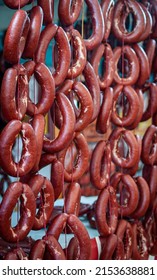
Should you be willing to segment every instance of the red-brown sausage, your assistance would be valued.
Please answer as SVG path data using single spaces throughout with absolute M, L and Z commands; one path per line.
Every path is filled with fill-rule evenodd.
M 64 81 L 67 75 L 70 66 L 71 56 L 70 46 L 69 43 L 68 38 L 65 32 L 61 26 L 57 27 L 57 26 L 53 24 L 48 24 L 42 32 L 39 41 L 38 47 L 35 56 L 35 61 L 44 63 L 46 58 L 46 51 L 50 42 L 54 37 L 55 39 L 57 44 L 58 56 L 57 65 L 52 75 L 55 81 L 55 85 L 58 86 Z
M 157 127 L 153 125 L 152 125 L 148 127 L 143 137 L 142 142 L 142 149 L 141 158 L 143 162 L 144 163 L 149 165 L 153 165 L 153 164 L 157 163 Z
M 105 40 L 105 43 L 108 38 L 110 34 L 112 25 L 114 10 L 114 1 L 112 0 L 102 0 L 101 3 L 101 7 L 103 15 L 104 21 L 104 31 L 105 29 L 103 40 L 104 42 Z
M 135 178 L 134 179 L 138 188 L 139 194 L 139 201 L 137 207 L 133 213 L 131 215 L 132 218 L 137 219 L 142 218 L 145 214 L 150 204 L 150 192 L 149 187 L 146 181 L 143 177 L 139 176 Z
M 92 98 L 86 86 L 82 85 L 84 84 L 78 81 L 75 81 L 73 85 L 72 89 L 74 93 L 78 98 L 81 104 L 81 109 L 79 113 L 78 117 L 76 117 L 75 131 L 78 132 L 79 132 L 86 128 L 87 126 L 91 121 L 91 119 L 93 115 L 93 103 Z
M 28 34 L 26 41 L 25 47 L 23 52 L 22 55 L 23 58 L 33 58 L 35 52 L 38 46 L 39 39 L 42 25 L 43 19 L 43 12 L 41 7 L 37 6 L 33 7 L 29 14 L 30 20 L 30 26 Z
M 131 256 L 132 256 L 133 244 L 133 234 L 131 224 L 127 221 L 122 219 L 120 220 L 119 220 L 116 232 L 117 237 L 121 239 L 123 241 L 124 245 L 124 259 L 129 260 L 130 260 Z
M 33 193 L 29 186 L 20 182 L 15 182 L 10 184 L 3 197 L 2 204 L 1 202 L 0 209 L 0 234 L 3 239 L 9 242 L 16 242 L 24 239 L 30 231 L 32 228 L 34 222 L 36 206 L 35 202 L 35 198 Z M 14 227 L 11 226 L 11 216 L 15 206 L 19 198 L 20 198 L 21 202 L 21 210 L 20 219 L 17 225 Z
M 157 85 L 155 83 L 151 83 L 147 86 L 146 84 L 146 88 L 145 86 L 142 91 L 143 91 L 143 95 L 144 94 L 146 93 L 149 98 L 148 97 L 148 102 L 147 106 L 145 110 L 143 110 L 143 114 L 142 117 L 141 122 L 144 121 L 148 120 L 149 118 L 153 117 L 153 116 L 157 111 L 157 101 L 156 97 L 157 93 Z M 143 99 L 146 100 L 146 99 L 147 98 Z
M 93 115 L 91 119 L 91 123 L 92 122 L 97 118 L 99 112 L 100 104 L 100 89 L 98 81 L 95 73 L 93 68 L 91 64 L 87 61 L 87 62 L 82 74 L 84 75 L 85 80 L 85 84 L 89 91 L 91 95 L 93 102 Z
M 136 113 L 136 117 L 131 125 L 127 126 L 127 130 L 128 129 L 132 130 L 139 126 L 140 121 L 142 121 L 142 119 L 144 108 L 144 99 L 143 94 L 141 89 L 137 88 L 135 88 L 135 90 L 139 99 L 139 103 L 138 112 Z
M 76 146 L 77 150 L 77 154 L 76 159 L 71 159 L 72 161 L 73 166 L 72 170 L 67 170 L 66 167 L 65 162 L 65 158 L 67 151 L 67 149 L 63 150 L 64 151 L 59 152 L 58 157 L 59 161 L 63 164 L 65 168 L 64 171 L 64 180 L 67 182 L 77 181 L 86 171 L 88 166 L 89 156 L 89 150 L 87 142 L 83 134 L 81 133 L 76 133 L 75 137 L 73 140 Z M 73 162 L 74 160 L 74 164 Z
M 63 165 L 58 159 L 54 159 L 51 164 L 51 167 L 50 180 L 53 186 L 54 191 L 54 195 L 56 201 L 57 199 L 63 191 L 64 183 L 64 169 Z
M 139 41 L 143 41 L 150 37 L 151 36 L 152 30 L 153 21 L 152 18 L 151 13 L 150 13 L 148 8 L 146 7 L 145 6 L 143 3 L 139 2 L 138 4 L 139 4 L 143 11 L 145 15 L 146 24 L 144 32 L 140 35 L 140 37 L 138 41 L 141 42 Z
M 43 237 L 42 240 L 38 240 L 34 243 L 29 255 L 29 259 L 32 260 L 41 260 L 45 259 L 58 260 L 66 260 L 66 258 L 63 250 L 61 246 L 58 242 L 54 236 L 49 234 Z
M 53 23 L 54 17 L 54 0 L 48 0 L 46 1 L 42 0 L 37 0 L 37 4 L 42 8 L 44 17 L 43 16 L 43 21 L 45 25 L 48 25 L 49 23 Z
M 58 12 L 59 18 L 62 24 L 68 26 L 73 25 L 78 18 L 80 14 L 83 3 L 83 0 L 77 0 L 73 1 L 67 0 L 61 0 L 59 1 Z
M 149 78 L 150 73 L 149 62 L 148 58 L 143 48 L 137 44 L 135 44 L 132 46 L 134 50 L 135 51 L 139 61 L 140 68 L 139 77 L 136 83 L 139 87 L 144 85 L 145 83 Z
M 57 104 L 62 114 L 62 119 L 63 117 L 62 125 L 59 134 L 54 140 L 50 140 L 46 138 L 44 140 L 43 146 L 43 150 L 47 152 L 52 153 L 60 151 L 67 147 L 71 141 L 72 140 L 75 128 L 75 114 L 72 106 L 68 98 L 62 93 L 58 94 L 57 93 L 56 100 Z
M 115 191 L 111 186 L 107 186 L 109 187 L 103 189 L 100 193 L 96 202 L 96 208 L 95 212 L 96 222 L 97 228 L 101 236 L 107 236 L 115 232 L 117 226 L 118 220 L 118 208 Z M 108 208 L 108 215 L 109 217 L 107 219 L 107 214 L 106 212 Z
M 33 2 L 33 0 L 19 0 L 21 1 L 17 0 L 12 1 L 14 0 L 4 0 L 5 6 L 6 4 L 9 8 L 14 9 L 18 9 L 20 6 L 20 8 L 24 7 L 24 6 L 29 4 Z
M 135 260 L 147 260 L 149 256 L 148 251 L 148 245 L 147 236 L 144 227 L 142 225 L 141 221 L 137 221 L 132 224 L 133 236 L 133 246 L 132 259 Z
M 142 172 L 142 175 L 147 182 L 149 187 L 150 194 L 150 198 L 149 207 L 152 207 L 154 203 L 157 191 L 157 178 L 156 173 L 157 175 L 157 166 L 155 165 L 144 165 Z
M 104 31 L 104 21 L 103 16 L 100 5 L 98 1 L 99 0 L 85 0 L 86 3 L 89 10 L 90 10 L 92 19 L 92 30 L 93 30 L 92 34 L 88 39 L 84 39 L 84 40 L 87 50 L 92 50 L 101 43 L 102 39 L 103 39 Z
M 64 211 L 68 214 L 73 214 L 77 216 L 79 215 L 80 203 L 81 193 L 81 189 L 79 184 L 75 182 L 73 182 L 67 186 L 66 189 L 64 197 Z
M 34 230 L 38 230 L 43 228 L 46 227 L 47 224 L 51 216 L 53 210 L 54 202 L 54 192 L 53 187 L 50 181 L 46 178 L 39 174 L 35 174 L 37 175 L 32 175 L 29 181 L 28 180 L 28 184 L 32 190 L 36 199 L 37 199 L 39 192 L 40 194 L 40 199 L 39 197 L 40 205 L 38 211 L 36 214 L 34 221 L 34 223 L 32 229 Z
M 31 121 L 31 124 L 34 130 L 36 138 L 37 146 L 37 152 L 36 161 L 34 166 L 31 171 L 31 172 L 35 172 L 39 170 L 39 164 L 42 152 L 43 143 L 44 135 L 45 123 L 45 119 L 43 115 L 39 114 L 37 115 L 35 115 Z
M 99 82 L 100 88 L 100 89 L 104 89 L 110 86 L 113 80 L 115 68 L 114 60 L 113 56 L 113 52 L 111 46 L 107 43 L 103 43 L 99 45 L 94 51 L 91 58 L 91 63 L 93 67 Z M 102 73 L 103 73 L 101 77 L 99 75 L 99 67 L 100 61 L 103 56 L 104 58 L 104 63 L 102 69 Z
M 82 72 L 86 64 L 87 54 L 86 48 L 84 42 L 84 41 L 81 35 L 76 29 L 72 29 L 68 34 L 69 39 L 71 43 L 73 55 L 72 56 L 72 63 L 68 71 L 67 78 L 72 79 L 74 79 L 79 76 Z
M 17 64 L 19 61 L 23 52 L 25 46 L 26 40 L 28 34 L 30 22 L 29 18 L 26 11 L 22 10 L 19 10 L 14 13 L 14 14 L 6 33 L 4 41 L 4 52 L 3 50 L 4 57 L 6 61 L 12 64 Z
M 44 115 L 48 112 L 52 105 L 54 100 L 55 94 L 55 85 L 54 80 L 49 69 L 48 68 L 44 63 L 36 63 L 38 64 L 34 65 L 34 70 L 32 67 L 33 72 L 31 73 L 29 72 L 30 75 L 29 78 L 30 80 L 30 76 L 34 73 L 34 75 L 37 81 L 41 87 L 41 96 L 40 100 L 38 100 L 37 104 L 33 103 L 31 99 L 29 98 L 28 102 L 27 113 L 28 114 L 31 116 L 38 114 L 42 114 Z M 29 65 L 27 63 L 26 65 L 26 70 Z
M 135 43 L 137 42 L 144 31 L 146 26 L 146 18 L 144 13 L 137 1 L 131 0 L 126 1 L 120 0 L 116 2 L 114 9 L 114 13 L 112 27 L 113 34 L 121 41 L 123 41 L 126 43 Z M 135 23 L 133 30 L 129 32 L 126 28 L 125 24 L 125 20 L 131 11 L 134 15 Z
M 10 121 L 14 119 L 22 120 L 24 117 L 27 109 L 28 97 L 29 88 L 28 87 L 28 80 L 26 70 L 22 65 L 20 65 L 15 68 L 10 68 L 5 71 L 2 82 L 1 87 L 1 93 L 0 97 L 1 107 L 1 114 L 2 118 L 6 121 Z
M 87 259 L 89 259 L 91 247 L 90 238 L 88 233 L 85 227 L 78 217 L 72 214 L 69 215 L 65 213 L 62 213 L 54 218 L 54 219 L 51 223 L 49 228 L 48 229 L 48 234 L 52 234 L 58 241 L 58 239 L 61 233 L 67 224 L 72 234 L 73 233 L 78 240 L 79 246 L 79 250 L 78 259 L 82 260 Z
M 116 236 L 118 235 L 112 234 L 105 238 L 105 243 L 102 249 L 100 257 L 100 260 L 123 260 L 124 258 L 124 247 L 123 243 L 121 239 Z
M 103 98 L 102 102 L 97 119 L 96 124 L 96 130 L 97 132 L 102 134 L 107 132 L 108 127 L 109 128 L 112 111 L 113 101 L 113 88 L 109 87 L 103 91 Z
M 87 230 L 84 225 L 79 219 L 78 217 L 72 214 L 68 217 L 67 221 L 68 227 L 69 227 L 71 231 L 75 236 L 78 240 L 79 244 L 79 255 L 78 259 L 81 260 L 88 260 L 90 256 L 91 250 L 91 244 L 89 235 Z
M 113 107 L 111 116 L 111 120 L 114 124 L 118 126 L 125 127 L 131 125 L 135 120 L 137 116 L 137 112 L 140 106 L 139 99 L 135 90 L 130 86 L 116 85 L 113 89 Z M 117 105 L 117 101 L 119 97 L 122 93 L 122 99 L 125 95 L 127 99 L 127 101 L 129 104 L 129 108 L 126 114 L 121 117 L 118 115 L 116 105 Z M 123 104 L 122 105 L 123 107 Z M 126 104 L 125 105 L 126 107 Z M 123 113 L 124 115 L 124 112 Z
M 140 69 L 139 64 L 139 62 L 136 54 L 132 47 L 128 46 L 130 45 L 126 45 L 122 47 L 118 46 L 113 50 L 115 67 L 114 77 L 114 81 L 119 84 L 126 85 L 131 85 L 135 84 L 139 76 Z M 122 78 L 120 75 L 118 69 L 118 62 L 121 56 L 122 56 L 122 60 L 124 61 L 124 56 L 126 56 L 126 57 L 129 62 L 130 67 L 129 70 L 127 77 L 125 77 L 123 71 L 124 71 L 123 67 L 119 70 L 122 71 Z
M 138 152 L 139 148 L 137 140 L 134 134 L 130 131 L 123 128 L 117 128 L 115 129 L 114 129 L 109 138 L 109 140 L 111 145 L 112 157 L 113 162 L 119 166 L 120 166 L 123 168 L 129 168 L 134 166 L 134 165 L 138 160 L 139 153 Z M 126 157 L 121 157 L 119 152 L 118 143 L 122 138 L 127 144 L 130 148 L 129 147 L 129 151 Z
M 90 176 L 91 182 L 96 188 L 101 189 L 105 188 L 109 183 L 110 174 L 111 170 L 111 152 L 110 143 L 108 143 L 104 140 L 100 140 L 96 145 L 93 151 L 90 163 Z
M 119 172 L 115 173 L 114 173 L 111 178 L 111 184 L 115 190 L 115 191 L 119 193 L 120 196 L 118 206 L 119 213 L 122 217 L 124 216 L 128 216 L 134 212 L 138 205 L 139 199 L 139 192 L 137 186 L 135 182 L 131 176 L 127 174 L 123 174 Z M 125 188 L 125 192 L 124 190 Z
M 25 175 L 30 172 L 34 165 L 35 165 L 37 153 L 37 144 L 35 134 L 33 129 L 31 125 L 27 123 L 23 122 L 23 123 L 17 120 L 13 120 L 8 123 L 5 127 L 1 133 L 0 138 L 0 164 L 4 171 L 10 175 L 15 177 L 20 176 L 20 177 Z M 19 133 L 21 134 L 23 145 L 22 153 L 19 162 L 16 163 L 13 158 L 12 153 L 13 144 L 14 144 L 16 138 Z

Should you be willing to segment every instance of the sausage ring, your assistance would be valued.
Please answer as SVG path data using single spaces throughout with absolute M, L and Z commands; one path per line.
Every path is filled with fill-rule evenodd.
M 135 44 L 132 46 L 139 60 L 140 70 L 139 77 L 136 83 L 139 87 L 144 85 L 147 80 L 148 79 L 149 79 L 150 74 L 149 61 L 147 56 L 143 48 L 137 44 Z
M 118 207 L 119 215 L 124 216 L 128 216 L 134 212 L 138 205 L 139 199 L 139 192 L 137 186 L 135 182 L 131 176 L 127 174 L 123 174 L 119 172 L 115 173 L 114 173 L 111 178 L 111 184 L 115 190 L 116 192 L 120 194 L 118 205 Z
M 148 127 L 143 137 L 142 142 L 142 147 L 141 158 L 144 164 L 151 165 L 155 165 L 153 164 L 157 163 L 157 127 L 153 125 L 152 125 Z
M 142 91 L 147 94 L 149 98 L 148 99 L 148 105 L 144 111 L 143 110 L 143 114 L 142 117 L 141 122 L 144 121 L 148 120 L 149 118 L 153 117 L 153 116 L 157 111 L 157 102 L 156 98 L 157 90 L 157 85 L 154 83 L 150 83 L 148 86 L 144 87 Z
M 70 229 L 71 233 L 73 233 L 77 239 L 79 244 L 79 250 L 78 259 L 81 260 L 89 259 L 91 247 L 91 244 L 89 235 L 85 227 L 78 217 L 72 214 L 68 215 L 68 214 L 63 213 L 59 216 L 55 217 L 48 229 L 48 234 L 51 234 L 58 240 L 60 234 L 66 226 Z
M 27 109 L 28 97 L 29 88 L 28 87 L 28 80 L 26 70 L 21 64 L 19 67 L 7 69 L 4 74 L 1 86 L 1 94 L 0 98 L 1 106 L 1 114 L 2 118 L 6 121 L 10 121 L 14 119 L 22 120 L 24 117 Z
M 55 85 L 58 86 L 64 81 L 67 75 L 70 66 L 71 56 L 70 46 L 69 43 L 68 38 L 65 32 L 62 28 L 63 27 L 58 27 L 54 24 L 50 24 L 45 27 L 45 28 L 41 33 L 37 50 L 35 56 L 35 61 L 44 63 L 46 58 L 46 51 L 50 42 L 53 38 L 55 38 L 57 45 L 58 54 L 57 56 L 58 60 L 57 61 L 57 65 L 52 75 L 55 81 Z
M 14 14 L 11 21 L 6 33 L 4 41 L 4 51 L 3 53 L 5 60 L 11 64 L 17 64 L 19 61 L 23 52 L 25 45 L 27 37 L 29 30 L 30 21 L 26 11 L 22 10 L 19 10 L 14 13 Z
M 127 129 L 133 130 L 134 129 L 137 127 L 138 127 L 139 124 L 142 120 L 143 113 L 144 107 L 144 99 L 143 94 L 141 89 L 137 88 L 133 89 L 135 90 L 139 99 L 139 102 L 140 106 L 138 108 L 138 112 L 136 113 L 136 117 L 131 125 L 127 126 Z
M 123 169 L 123 173 L 128 174 L 132 176 L 135 175 L 138 170 L 139 166 L 140 158 L 141 158 L 142 142 L 142 138 L 141 140 L 140 136 L 136 135 L 136 137 L 138 144 L 138 148 L 139 146 L 138 151 L 138 158 L 136 162 L 133 167 L 129 168 Z
M 57 32 L 58 26 L 55 24 L 50 23 L 43 29 L 40 35 L 40 38 L 38 43 L 38 47 L 35 54 L 35 60 L 36 62 L 40 62 L 44 63 L 46 58 L 46 52 L 48 48 L 49 44 L 51 41 L 55 36 Z
M 11 183 L 4 194 L 2 202 L 0 206 L 0 234 L 2 238 L 8 242 L 15 242 L 23 240 L 27 235 L 32 228 L 34 222 L 36 206 L 35 202 L 35 198 L 33 193 L 29 186 L 20 182 L 13 182 L 15 183 Z M 11 226 L 11 216 L 15 206 L 19 198 L 20 198 L 21 204 L 21 214 L 20 219 L 17 225 L 14 227 Z
M 37 148 L 37 152 L 36 161 L 34 166 L 31 171 L 32 173 L 38 171 L 39 169 L 39 163 L 41 158 L 43 143 L 44 135 L 45 123 L 45 119 L 43 115 L 39 114 L 38 114 L 36 115 L 35 115 L 31 121 L 31 124 L 34 130 L 35 136 L 36 136 Z
M 113 88 L 109 87 L 105 89 L 103 93 L 103 98 L 102 102 L 97 119 L 96 124 L 96 130 L 97 132 L 102 134 L 106 133 L 109 126 L 111 117 L 113 102 Z
M 43 22 L 45 25 L 49 25 L 48 24 L 53 22 L 54 16 L 54 0 L 47 0 L 46 2 L 42 0 L 37 0 L 37 4 L 42 8 L 44 17 L 43 18 Z
M 67 221 L 68 217 L 68 214 L 63 212 L 64 213 L 57 214 L 52 220 L 48 228 L 47 233 L 47 234 L 51 234 L 52 235 L 58 240 L 60 235 L 63 231 L 66 226 Z
M 40 6 L 36 6 L 34 7 L 33 7 L 29 14 L 30 20 L 30 26 L 28 34 L 26 41 L 25 47 L 22 56 L 24 58 L 33 58 L 33 57 L 38 45 L 40 35 L 43 19 L 43 12 Z
M 56 100 L 57 104 L 62 114 L 62 119 L 63 117 L 62 125 L 59 134 L 54 140 L 50 140 L 45 137 L 43 145 L 43 150 L 46 152 L 52 153 L 60 151 L 66 148 L 72 140 L 75 128 L 75 114 L 71 104 L 67 97 L 62 93 L 58 94 L 57 93 Z
M 137 42 L 144 31 L 146 26 L 146 20 L 145 15 L 141 7 L 138 3 L 137 1 L 129 0 L 125 1 L 121 0 L 115 3 L 114 12 L 112 27 L 113 34 L 121 41 L 123 41 L 126 43 L 135 43 Z M 132 31 L 129 32 L 126 28 L 126 24 L 125 20 L 126 20 L 130 12 L 134 14 L 135 25 Z
M 139 147 L 138 144 L 137 140 L 134 134 L 130 131 L 123 128 L 117 128 L 115 129 L 114 129 L 109 138 L 110 143 L 111 145 L 112 159 L 114 163 L 123 168 L 128 168 L 133 167 L 138 160 L 139 153 L 138 152 Z M 126 142 L 129 147 L 129 149 L 128 153 L 126 157 L 121 157 L 120 152 L 118 146 L 120 139 L 122 139 Z
M 68 26 L 73 25 L 78 18 L 80 14 L 83 3 L 83 0 L 71 0 L 73 1 L 67 0 L 61 0 L 59 1 L 58 12 L 59 18 L 62 24 Z
M 101 236 L 107 236 L 115 232 L 117 226 L 118 220 L 118 207 L 117 203 L 115 190 L 110 186 L 107 186 L 109 187 L 103 189 L 100 193 L 96 202 L 95 216 L 96 220 L 97 229 Z
M 156 178 L 157 166 L 155 165 L 144 165 L 142 173 L 142 175 L 146 181 L 149 187 L 150 195 L 150 201 L 149 206 L 152 207 L 156 196 L 157 190 L 157 176 Z
M 148 211 L 143 222 L 144 228 L 146 232 L 147 236 L 148 246 L 148 250 L 149 254 L 153 256 L 154 254 L 156 257 L 157 251 L 157 245 L 156 247 L 157 241 L 157 222 L 157 200 L 155 199 L 152 207 L 148 209 L 150 210 Z
M 99 108 L 94 109 L 94 105 L 98 106 L 100 102 L 100 98 L 97 86 L 97 83 L 95 83 L 95 78 L 93 75 L 93 69 L 92 69 L 90 64 L 88 64 L 88 68 L 86 72 L 85 77 L 87 77 L 87 75 L 91 75 L 91 76 L 87 78 L 87 87 L 82 83 L 78 81 L 73 81 L 69 79 L 65 80 L 65 81 L 57 90 L 56 95 L 59 93 L 63 92 L 70 100 L 72 104 L 74 111 L 75 111 L 76 119 L 75 131 L 81 131 L 95 118 L 98 113 Z M 51 110 L 51 115 L 52 119 L 59 129 L 60 125 L 61 127 L 62 120 L 61 115 L 58 109 L 55 105 L 51 107 L 53 108 Z M 77 102 L 80 102 L 81 106 L 81 108 L 77 108 L 80 107 Z M 76 97 L 78 97 L 78 101 L 77 98 L 75 103 L 75 99 Z M 93 98 L 94 100 L 91 99 Z
M 60 260 L 66 260 L 66 258 L 63 250 L 61 246 L 53 235 L 47 234 L 49 235 L 44 236 L 41 240 L 36 240 L 32 247 L 29 255 L 29 259 L 32 260 L 41 260 L 45 259 Z
M 144 32 L 143 31 L 142 35 L 140 35 L 139 41 L 143 41 L 148 39 L 152 32 L 152 28 L 153 22 L 151 14 L 148 9 L 143 3 L 139 2 L 138 4 L 139 4 L 143 11 L 145 15 L 146 19 L 146 24 Z
M 92 97 L 89 91 L 86 86 L 82 83 L 78 81 L 76 81 L 72 82 L 71 80 L 67 79 L 63 84 L 57 91 L 57 95 L 62 92 L 66 95 L 67 95 L 70 100 L 72 105 L 75 112 L 76 118 L 75 131 L 78 132 L 83 130 L 90 123 L 93 116 L 93 104 Z M 52 118 L 59 128 L 61 126 L 62 120 L 61 116 L 57 107 L 55 105 L 52 107 L 51 114 Z M 74 102 L 76 97 L 78 97 L 78 101 L 76 98 L 77 103 L 79 102 L 81 104 L 81 108 L 77 108 L 80 106 Z
M 91 63 L 93 67 L 99 82 L 100 88 L 102 90 L 110 86 L 113 80 L 114 74 L 115 69 L 114 64 L 113 52 L 111 46 L 107 43 L 102 43 L 95 49 L 91 58 Z M 102 57 L 104 57 L 104 63 L 103 68 L 102 73 L 103 71 L 102 77 L 99 76 L 99 65 Z
M 149 256 L 148 251 L 148 245 L 147 236 L 144 227 L 142 225 L 141 221 L 137 221 L 132 224 L 133 236 L 133 246 L 132 259 L 135 260 L 147 260 Z
M 113 107 L 111 115 L 111 120 L 115 125 L 123 127 L 126 126 L 124 127 L 131 125 L 135 120 L 137 116 L 137 113 L 139 106 L 140 108 L 139 99 L 135 90 L 130 86 L 116 85 L 113 90 Z M 122 92 L 122 98 L 125 96 L 127 99 L 128 104 L 129 102 L 129 109 L 127 110 L 127 114 L 121 117 L 118 114 L 116 109 L 116 105 L 119 97 L 121 94 Z
M 106 42 L 110 34 L 113 20 L 114 10 L 114 1 L 112 0 L 102 0 L 101 3 L 101 7 L 103 15 L 104 21 L 104 25 L 105 33 L 104 31 L 103 41 L 105 41 Z
M 68 34 L 69 42 L 70 40 L 73 52 L 72 64 L 69 69 L 68 71 L 67 78 L 72 79 L 74 79 L 79 76 L 82 72 L 86 64 L 87 54 L 86 48 L 84 42 L 81 35 L 80 34 L 76 29 L 72 29 Z M 65 11 L 64 12 L 65 14 Z
M 67 257 L 68 260 L 77 260 L 79 257 L 79 243 L 76 237 L 72 237 L 74 238 L 71 238 L 66 249 Z
M 45 115 L 49 110 L 54 100 L 55 94 L 55 85 L 54 80 L 49 69 L 48 68 L 44 63 L 37 63 L 35 66 L 34 62 L 27 62 L 25 65 L 27 72 L 28 70 L 28 75 L 29 81 L 33 73 L 37 81 L 41 87 L 41 98 L 38 102 L 37 104 L 33 103 L 31 99 L 29 98 L 28 102 L 27 113 L 28 115 L 33 116 L 37 114 L 41 114 Z M 32 68 L 31 66 L 32 63 Z
M 109 184 L 109 181 L 111 169 L 111 153 L 110 144 L 103 140 L 102 140 L 98 142 L 93 151 L 90 164 L 90 178 L 91 182 L 95 187 L 99 189 L 103 189 L 105 187 Z
M 91 120 L 92 123 L 97 117 L 99 112 L 100 104 L 100 90 L 98 81 L 94 70 L 91 64 L 87 61 L 84 69 L 82 73 L 85 79 L 85 84 L 89 91 L 91 95 L 93 103 L 93 114 Z
M 117 237 L 121 239 L 123 241 L 124 245 L 124 259 L 126 260 L 130 260 L 132 255 L 133 245 L 133 236 L 132 227 L 130 223 L 125 220 L 123 220 L 123 219 L 119 221 L 116 232 Z
M 124 246 L 122 240 L 115 235 L 116 234 L 112 234 L 105 238 L 105 243 L 102 249 L 100 257 L 100 260 L 123 260 L 124 258 Z
M 56 201 L 58 197 L 59 197 L 63 190 L 64 182 L 64 168 L 62 163 L 57 159 L 57 158 L 53 160 L 51 164 L 50 179 L 51 182 L 54 190 L 54 195 Z
M 2 168 L 7 173 L 11 176 L 15 177 L 19 176 L 20 177 L 25 175 L 30 172 L 34 165 L 35 165 L 37 153 L 37 144 L 35 134 L 33 129 L 31 125 L 27 123 L 23 122 L 23 123 L 17 120 L 13 120 L 8 123 L 5 127 L 1 133 L 0 138 L 0 164 Z M 22 138 L 23 146 L 21 157 L 21 158 L 17 164 L 13 159 L 12 154 L 12 148 L 16 138 L 19 133 L 20 133 Z
M 64 196 L 64 211 L 68 214 L 73 214 L 77 216 L 79 215 L 80 203 L 81 193 L 81 189 L 79 184 L 75 182 L 73 182 L 67 186 Z
M 142 218 L 145 214 L 147 210 L 150 205 L 150 192 L 149 187 L 146 181 L 143 177 L 139 176 L 135 178 L 134 179 L 138 188 L 139 194 L 140 199 L 139 200 L 137 207 L 135 210 L 131 215 L 132 218 L 137 219 Z
M 148 7 L 150 8 L 150 12 L 152 16 L 153 24 L 152 29 L 151 38 L 156 39 L 157 37 L 157 29 L 156 25 L 157 19 L 157 9 L 155 4 L 153 0 L 149 0 L 149 5 Z
M 124 85 L 130 85 L 130 86 L 136 83 L 137 79 L 138 79 L 140 70 L 139 61 L 135 52 L 132 47 L 128 46 L 130 45 L 126 45 L 122 47 L 119 46 L 117 47 L 113 50 L 113 57 L 115 65 L 114 80 L 116 83 Z M 127 77 L 124 76 L 124 72 L 123 74 L 122 72 L 122 78 L 118 72 L 118 63 L 121 56 L 124 56 L 126 57 L 129 62 L 129 72 L 127 75 Z M 123 72 L 123 69 L 119 69 L 122 71 Z M 122 58 L 123 61 L 123 57 Z
M 32 229 L 34 230 L 38 230 L 44 228 L 47 224 L 51 216 L 53 210 L 54 200 L 54 192 L 53 187 L 50 181 L 46 178 L 39 174 L 37 175 L 33 175 L 28 182 L 28 184 L 32 190 L 36 199 L 37 199 L 39 192 L 40 194 L 40 204 L 38 212 L 37 212 L 35 217 L 34 222 Z
M 74 138 L 73 141 L 75 144 L 77 149 L 77 153 L 75 161 L 74 160 L 73 158 L 71 163 L 75 165 L 72 168 L 72 170 L 67 170 L 65 164 L 65 160 L 66 154 L 68 149 L 64 149 L 64 150 L 59 152 L 58 154 L 58 158 L 60 162 L 64 165 L 64 180 L 67 182 L 77 181 L 78 179 L 82 177 L 82 176 L 86 171 L 88 166 L 89 156 L 89 150 L 87 142 L 83 134 L 81 133 L 76 133 Z M 73 161 L 75 162 L 74 164 Z
M 150 71 L 149 75 L 151 74 L 153 62 L 155 55 L 156 44 L 156 40 L 152 39 L 149 39 L 147 42 L 145 49 L 146 54 L 148 58 L 149 64 L 149 69 Z
M 87 126 L 91 121 L 91 119 L 93 115 L 93 103 L 92 98 L 86 86 L 82 85 L 84 84 L 78 81 L 75 81 L 72 88 L 72 92 L 77 95 L 78 98 L 80 103 L 81 103 L 81 108 L 77 118 L 77 115 L 76 118 L 75 131 L 78 132 L 79 132 L 86 128 Z
M 103 38 L 104 32 L 104 21 L 103 16 L 99 2 L 96 0 L 85 0 L 86 3 L 88 8 L 90 11 L 92 19 L 92 26 L 93 31 L 91 35 L 88 39 L 84 39 L 85 45 L 87 49 L 88 50 L 92 50 L 100 44 Z

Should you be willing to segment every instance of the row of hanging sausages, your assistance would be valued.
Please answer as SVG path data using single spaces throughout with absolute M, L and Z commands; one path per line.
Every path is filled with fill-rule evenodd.
M 0 135 L 0 166 L 4 173 L 4 178 L 9 182 L 6 191 L 2 191 L 2 201 L 0 205 L 0 237 L 11 244 L 24 240 L 32 229 L 37 230 L 48 227 L 45 236 L 40 240 L 35 241 L 28 255 L 20 248 L 8 252 L 3 259 L 92 259 L 92 241 L 87 230 L 79 218 L 81 211 L 81 189 L 78 183 L 89 167 L 90 178 L 92 185 L 100 191 L 94 206 L 82 211 L 82 215 L 86 214 L 98 232 L 101 250 L 100 259 L 148 259 L 149 254 L 157 255 L 156 232 L 156 191 L 157 187 L 156 164 L 157 160 L 156 137 L 157 132 L 156 123 L 157 106 L 156 63 L 155 57 L 156 49 L 156 24 L 157 16 L 156 9 L 157 1 L 143 1 L 139 2 L 134 0 L 103 1 L 99 4 L 98 0 L 64 1 L 60 0 L 58 6 L 58 14 L 60 25 L 55 23 L 54 0 L 45 1 L 37 0 L 37 7 L 31 0 L 16 1 L 4 0 L 4 4 L 10 8 L 16 10 L 7 29 L 4 40 L 3 59 L 8 65 L 3 74 L 0 99 L 1 119 L 5 124 Z M 107 140 L 98 141 L 95 146 L 91 156 L 86 138 L 83 131 L 91 122 L 95 122 L 95 130 L 100 134 L 106 134 L 112 125 L 112 131 Z M 50 139 L 45 133 L 45 117 L 48 113 L 59 132 L 57 136 Z M 76 27 L 85 4 L 87 12 L 87 18 L 92 24 L 91 28 L 86 21 L 82 35 Z M 62 193 L 64 200 L 63 212 L 58 214 L 49 222 L 55 210 L 54 202 Z M 151 119 L 152 123 L 141 138 L 133 131 L 141 123 Z M 67 247 L 63 249 L 58 240 L 62 232 L 74 234 Z M 18 201 L 20 201 L 20 219 L 14 228 L 11 224 L 12 213 Z M 35 89 L 35 102 L 32 97 L 30 87 L 32 79 L 36 80 L 40 89 L 39 97 Z M 17 140 L 19 147 L 19 136 L 22 141 L 21 155 L 18 147 L 18 160 L 13 155 L 14 145 Z M 50 179 L 46 178 L 40 174 L 41 169 L 51 164 Z M 52 72 L 47 65 L 47 51 L 52 45 Z M 32 8 L 28 11 L 21 9 L 26 5 L 32 3 Z M 140 162 L 144 165 L 142 173 L 138 176 Z M 13 176 L 13 183 L 9 181 L 8 176 Z M 131 25 L 131 16 L 135 23 Z M 88 28 L 93 31 L 88 35 Z M 144 104 L 147 96 L 148 105 Z

